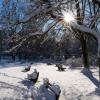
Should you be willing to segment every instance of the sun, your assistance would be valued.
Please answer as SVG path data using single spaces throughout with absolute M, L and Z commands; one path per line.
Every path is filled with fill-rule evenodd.
M 71 24 L 69 23 L 75 22 L 75 18 L 72 13 L 67 12 L 63 11 L 62 14 L 63 14 L 63 18 L 65 22 Z

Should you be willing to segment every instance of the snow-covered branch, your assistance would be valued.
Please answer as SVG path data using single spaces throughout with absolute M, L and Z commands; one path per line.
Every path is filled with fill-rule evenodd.
M 24 37 L 23 36 L 20 42 L 18 42 L 18 44 L 14 46 L 10 49 L 6 51 L 5 52 L 9 53 L 17 49 L 22 46 L 23 43 L 24 45 L 25 41 L 28 41 L 32 36 L 41 35 L 47 34 L 58 22 L 59 22 L 61 21 L 56 21 L 55 23 L 48 28 L 49 29 L 44 32 L 40 31 L 32 32 L 34 33 L 29 33 L 28 36 Z
M 41 35 L 45 33 L 41 32 L 38 31 L 34 33 L 31 33 L 27 36 L 22 38 L 20 42 L 18 42 L 18 44 L 14 46 L 10 49 L 6 51 L 3 52 L 9 53 L 17 49 L 22 46 L 23 43 L 26 43 L 24 42 L 30 39 L 30 37 L 37 35 Z
M 93 36 L 97 39 L 98 43 L 98 51 L 97 56 L 100 57 L 100 32 L 97 31 L 93 29 L 91 29 L 83 25 L 80 25 L 74 22 L 70 25 L 72 25 L 72 29 L 73 27 L 74 29 L 79 31 L 84 34 L 85 32 L 85 34 L 89 34 Z
M 16 24 L 20 24 L 20 23 L 26 23 L 32 20 L 32 19 L 35 19 L 36 20 L 36 16 L 42 15 L 42 16 L 45 16 L 45 15 L 47 16 L 47 14 L 51 15 L 51 17 L 56 17 L 56 18 L 62 17 L 58 15 L 54 15 L 53 13 L 50 12 L 53 11 L 57 10 L 57 9 L 60 5 L 68 4 L 70 2 L 70 0 L 66 0 L 64 1 L 62 0 L 62 1 L 57 1 L 56 3 L 52 4 L 49 7 L 44 5 L 43 6 L 42 5 L 35 10 L 34 13 L 33 13 L 27 18 L 22 20 L 18 20 Z M 71 1 L 74 1 L 74 0 Z M 54 15 L 54 16 L 53 15 Z
M 48 9 L 44 7 L 42 7 L 38 8 L 35 12 L 34 10 L 34 13 L 30 15 L 30 17 L 25 20 L 17 21 L 17 24 L 23 23 L 27 23 L 28 22 L 32 19 L 33 19 L 37 16 L 42 14 L 42 16 L 53 10 L 55 10 L 60 4 L 60 2 L 57 3 L 53 5 L 49 8 Z

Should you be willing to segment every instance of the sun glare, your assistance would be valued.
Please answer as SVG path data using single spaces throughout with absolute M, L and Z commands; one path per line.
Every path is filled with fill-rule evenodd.
M 66 23 L 70 23 L 75 21 L 75 19 L 73 15 L 73 14 L 63 11 L 62 14 L 63 12 L 63 18 Z

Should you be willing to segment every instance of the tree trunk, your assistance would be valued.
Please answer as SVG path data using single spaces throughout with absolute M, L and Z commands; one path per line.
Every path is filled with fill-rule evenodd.
M 87 48 L 86 41 L 83 36 L 82 34 L 80 40 L 82 48 L 83 59 L 83 63 L 85 68 L 89 68 L 89 66 L 88 55 Z
M 78 37 L 80 37 L 79 41 L 80 40 L 82 48 L 83 59 L 83 63 L 85 68 L 89 68 L 88 57 L 87 47 L 86 43 L 86 39 L 85 39 L 83 34 Z M 79 0 L 75 0 L 76 4 L 77 13 L 77 23 L 80 25 L 84 24 L 81 22 L 83 21 L 78 19 L 79 18 L 81 18 L 81 14 L 79 13 L 81 13 L 80 9 Z
M 98 61 L 99 73 L 99 83 L 100 81 L 100 57 L 98 57 Z M 100 89 L 100 84 L 99 87 Z

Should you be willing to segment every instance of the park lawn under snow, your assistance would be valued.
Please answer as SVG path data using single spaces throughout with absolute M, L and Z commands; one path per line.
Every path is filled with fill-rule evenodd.
M 30 71 L 25 73 L 21 72 L 28 64 L 29 63 L 26 63 L 22 64 L 18 62 L 16 63 L 9 63 L 1 64 L 0 67 L 0 100 L 30 100 L 28 94 L 29 96 L 29 89 L 33 84 L 29 81 L 25 78 L 27 78 L 27 74 L 29 74 L 33 72 L 35 68 L 39 71 L 40 75 L 39 76 L 38 82 L 35 85 L 37 88 L 42 85 L 43 81 L 43 78 L 49 78 L 50 83 L 54 83 L 59 85 L 61 89 L 61 94 L 59 100 L 100 100 L 100 94 L 97 92 L 96 91 L 97 87 L 85 76 L 81 73 L 81 70 L 83 69 L 69 69 L 69 67 L 67 66 L 63 66 L 66 67 L 66 71 L 62 72 L 59 72 L 53 63 L 53 65 L 48 65 L 45 63 L 40 63 L 40 62 L 32 64 L 32 67 Z M 92 70 L 94 73 L 94 75 L 97 79 L 98 77 L 97 68 L 96 68 Z

